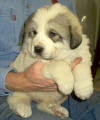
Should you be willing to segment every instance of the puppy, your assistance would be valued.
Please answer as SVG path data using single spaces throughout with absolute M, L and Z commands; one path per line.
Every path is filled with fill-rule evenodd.
M 59 91 L 53 92 L 41 92 L 34 92 L 36 91 L 24 93 L 26 92 L 14 92 L 13 95 L 8 97 L 8 103 L 11 109 L 16 113 L 25 118 L 31 116 L 32 112 L 30 104 L 32 100 L 39 101 L 37 105 L 37 107 L 41 110 L 49 113 L 54 115 L 58 115 L 62 117 L 68 117 L 68 110 L 63 107 L 59 104 L 63 103 L 67 96 L 68 95 L 74 90 L 76 95 L 77 96 L 83 100 L 89 98 L 93 91 L 93 87 L 91 71 L 91 56 L 89 50 L 89 40 L 86 36 L 82 34 L 82 28 L 77 17 L 73 15 L 71 11 L 70 11 L 64 6 L 58 3 L 53 5 L 44 7 L 39 9 L 33 14 L 28 19 L 25 24 L 24 35 L 23 43 L 22 48 L 19 54 L 16 59 L 11 65 L 10 67 L 14 69 L 18 72 L 22 72 L 28 67 L 32 64 L 37 61 L 41 61 L 45 63 L 47 63 L 44 67 L 42 71 L 44 76 L 48 78 L 52 79 L 57 83 Z M 70 66 L 70 65 L 74 60 L 74 59 L 78 57 L 82 57 L 82 62 L 76 66 L 74 70 L 72 72 Z

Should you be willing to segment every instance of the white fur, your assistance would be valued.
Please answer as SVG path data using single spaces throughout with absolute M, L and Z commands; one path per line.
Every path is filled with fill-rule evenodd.
M 47 77 L 54 80 L 57 84 L 59 89 L 59 91 L 55 92 L 30 92 L 26 93 L 20 92 L 15 92 L 12 96 L 8 97 L 8 102 L 11 109 L 18 114 L 23 117 L 27 117 L 31 115 L 32 113 L 30 105 L 31 100 L 39 101 L 43 101 L 38 104 L 38 108 L 49 113 L 54 114 L 58 112 L 59 111 L 63 117 L 68 117 L 68 111 L 64 108 L 59 105 L 64 101 L 62 99 L 67 95 L 69 95 L 72 91 L 74 89 L 76 95 L 83 100 L 89 98 L 93 91 L 92 75 L 91 74 L 91 57 L 88 44 L 89 44 L 89 39 L 84 35 L 82 35 L 82 42 L 80 46 L 74 50 L 70 49 L 68 41 L 64 39 L 63 42 L 59 42 L 55 43 L 46 35 L 47 23 L 50 19 L 55 17 L 57 14 L 62 13 L 66 13 L 67 12 L 71 19 L 75 19 L 73 17 L 74 15 L 63 6 L 59 4 L 56 4 L 49 8 L 47 5 L 48 12 L 45 7 L 38 10 L 35 16 L 32 20 L 34 20 L 38 25 L 38 34 L 33 40 L 29 38 L 25 40 L 24 44 L 20 53 L 14 62 L 10 66 L 18 72 L 23 72 L 25 69 L 36 61 L 40 61 L 48 63 L 47 64 L 43 69 L 43 75 Z M 38 57 L 34 51 L 34 46 L 36 45 L 41 45 L 45 48 L 43 52 L 42 57 Z M 72 72 L 70 66 L 74 59 L 78 57 L 82 57 L 82 61 L 79 65 L 78 64 Z M 76 17 L 75 20 L 77 21 Z

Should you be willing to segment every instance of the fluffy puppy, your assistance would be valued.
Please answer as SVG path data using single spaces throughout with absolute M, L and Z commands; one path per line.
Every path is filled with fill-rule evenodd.
M 42 92 L 26 92 L 28 93 L 22 92 L 14 92 L 13 95 L 8 97 L 8 103 L 11 109 L 16 113 L 25 118 L 31 115 L 32 113 L 31 107 L 30 104 L 32 100 L 39 101 L 37 105 L 40 110 L 47 112 L 54 115 L 59 115 L 62 117 L 68 117 L 68 111 L 63 107 L 59 104 L 63 103 L 67 95 L 71 93 L 73 89 L 74 90 L 76 95 L 77 96 L 82 99 L 86 99 L 91 95 L 93 91 L 93 87 L 91 71 L 91 56 L 89 50 L 89 40 L 86 36 L 82 34 L 82 30 L 81 26 L 77 17 L 73 15 L 71 11 L 69 11 L 66 7 L 58 3 L 53 5 L 44 7 L 39 9 L 33 14 L 28 19 L 25 24 L 24 35 L 23 43 L 21 52 L 19 54 L 14 62 L 12 63 L 10 67 L 14 69 L 18 72 L 22 72 L 28 67 L 35 62 L 38 61 L 46 62 L 47 63 L 43 69 L 42 71 L 44 75 L 48 78 L 52 79 L 57 83 L 59 91 L 55 92 Z M 74 60 L 77 56 L 82 58 L 82 62 L 76 66 L 74 70 L 72 72 L 70 66 L 70 65 Z

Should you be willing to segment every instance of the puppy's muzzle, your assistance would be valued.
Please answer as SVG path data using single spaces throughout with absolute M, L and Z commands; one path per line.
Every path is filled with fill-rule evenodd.
M 37 46 L 34 47 L 34 52 L 39 55 L 41 55 L 44 49 L 42 46 L 37 45 Z

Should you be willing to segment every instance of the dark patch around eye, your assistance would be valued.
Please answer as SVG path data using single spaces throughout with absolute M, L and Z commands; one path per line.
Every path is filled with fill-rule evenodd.
M 52 31 L 49 31 L 49 36 L 51 37 L 55 37 L 56 35 L 56 33 Z
M 54 41 L 52 42 L 57 42 L 62 40 L 62 37 L 57 33 L 53 30 L 51 30 L 51 32 L 50 30 L 48 34 L 49 38 L 50 38 Z
M 28 32 L 28 37 L 35 37 L 33 36 L 37 35 L 37 31 L 35 30 Z

